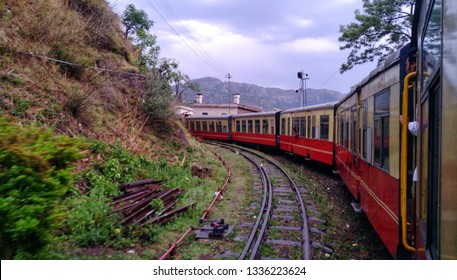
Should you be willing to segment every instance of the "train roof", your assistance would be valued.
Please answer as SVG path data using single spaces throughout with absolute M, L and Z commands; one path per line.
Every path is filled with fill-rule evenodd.
M 200 115 L 196 116 L 192 115 L 193 116 L 188 116 L 187 115 L 186 120 L 190 119 L 189 120 L 206 119 L 220 119 L 220 120 L 224 119 L 228 119 L 229 115 Z
M 334 102 L 330 102 L 313 105 L 304 107 L 301 107 L 289 109 L 282 111 L 281 110 L 281 114 L 285 113 L 309 111 L 319 110 L 324 109 L 333 108 L 337 102 L 338 101 L 332 101 Z
M 233 115 L 233 118 L 240 118 L 249 117 L 247 118 L 254 117 L 263 117 L 274 116 L 279 111 L 267 111 L 269 112 L 265 112 L 251 113 L 241 114 Z
M 388 56 L 374 69 L 364 78 L 360 82 L 353 86 L 347 95 L 339 101 L 336 105 L 337 106 L 341 104 L 356 92 L 362 87 L 375 78 L 382 72 L 392 67 L 400 62 L 400 58 L 402 53 L 408 53 L 410 48 L 410 42 L 404 46 Z

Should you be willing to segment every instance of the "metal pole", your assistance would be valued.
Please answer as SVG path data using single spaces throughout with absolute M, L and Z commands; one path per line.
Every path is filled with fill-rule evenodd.
M 228 103 L 228 115 L 230 115 L 230 106 L 231 108 L 230 103 L 231 93 L 230 84 L 230 80 L 232 77 L 229 72 L 226 77 L 228 80 L 228 91 L 229 95 L 228 98 L 229 96 Z
M 304 94 L 305 104 L 305 108 L 307 106 L 307 102 L 306 87 L 306 79 L 308 78 L 304 78 Z

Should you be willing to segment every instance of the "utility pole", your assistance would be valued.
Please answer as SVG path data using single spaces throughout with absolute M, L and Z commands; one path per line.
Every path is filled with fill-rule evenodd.
M 230 107 L 231 107 L 230 105 L 231 95 L 230 80 L 232 77 L 230 73 L 229 72 L 225 78 L 229 79 L 228 80 L 228 91 L 229 95 L 228 104 L 228 112 L 229 112 L 228 114 L 230 115 Z
M 300 89 L 295 92 L 299 92 L 298 91 L 302 92 L 302 107 L 306 107 L 307 105 L 306 85 L 306 80 L 309 79 L 309 75 L 308 73 L 304 73 L 303 70 L 297 73 L 297 77 L 301 80 L 301 85 Z

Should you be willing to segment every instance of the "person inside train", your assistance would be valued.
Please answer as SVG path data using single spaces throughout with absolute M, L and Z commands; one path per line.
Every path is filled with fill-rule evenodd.
M 412 73 L 416 71 L 416 54 L 417 50 L 415 48 L 411 48 L 411 49 L 406 60 L 406 74 Z M 412 135 L 417 136 L 419 128 L 419 124 L 417 120 L 417 107 L 416 109 L 415 120 L 412 121 L 408 123 L 408 129 Z M 416 166 L 413 173 L 413 182 L 417 182 L 417 166 Z M 401 114 L 400 117 L 400 125 L 403 125 L 403 119 Z

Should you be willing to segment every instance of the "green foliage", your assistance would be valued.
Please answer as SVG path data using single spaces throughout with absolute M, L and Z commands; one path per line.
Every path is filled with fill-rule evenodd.
M 116 215 L 110 216 L 111 209 L 109 205 L 109 201 L 106 195 L 104 194 L 105 190 L 100 184 L 96 187 L 92 188 L 88 195 L 78 197 L 71 199 L 71 210 L 67 221 L 70 231 L 70 240 L 77 246 L 83 246 L 112 245 L 118 236 L 118 231 L 115 230 L 118 223 Z
M 127 38 L 130 32 L 138 33 L 138 31 L 148 31 L 152 26 L 154 22 L 148 19 L 147 14 L 142 10 L 137 10 L 133 4 L 129 4 L 126 9 L 123 13 L 122 18 L 122 23 L 125 28 L 125 38 Z
M 72 183 L 70 164 L 80 158 L 79 150 L 82 146 L 80 141 L 63 136 L 54 136 L 51 131 L 32 127 L 22 127 L 12 124 L 4 118 L 0 118 L 0 243 L 0 252 L 2 259 L 18 258 L 16 259 L 33 258 L 52 240 L 54 231 L 60 223 L 59 205 L 62 198 Z
M 157 213 L 161 212 L 164 208 L 164 202 L 160 199 L 153 199 L 150 203 L 150 205 L 156 212 Z
M 151 120 L 168 120 L 174 116 L 174 111 L 172 105 L 173 98 L 171 94 L 171 90 L 167 80 L 159 76 L 158 73 L 152 73 L 148 76 L 147 85 L 147 89 L 144 97 L 143 108 L 148 115 Z
M 89 150 L 102 156 L 102 161 L 91 169 L 80 176 L 87 182 L 87 193 L 83 194 L 76 192 L 67 201 L 69 215 L 67 221 L 67 233 L 73 245 L 82 247 L 89 246 L 111 246 L 119 248 L 138 242 L 148 244 L 155 241 L 156 231 L 155 226 L 122 228 L 121 217 L 112 211 L 110 204 L 111 198 L 120 194 L 119 185 L 126 182 L 149 178 L 153 178 L 166 181 L 166 188 L 189 188 L 196 184 L 188 169 L 183 169 L 179 167 L 171 166 L 165 161 L 153 162 L 147 160 L 142 156 L 135 155 L 116 145 L 110 146 L 92 139 L 89 143 Z M 158 199 L 151 202 L 151 206 L 158 211 L 164 210 L 163 200 Z
M 34 102 L 29 100 L 14 100 L 14 104 L 15 104 L 14 108 L 10 111 L 13 116 L 17 116 L 22 117 L 26 115 L 26 111 L 30 106 L 34 105 Z
M 340 72 L 343 73 L 351 69 L 356 65 L 371 61 L 377 58 L 380 62 L 391 53 L 398 49 L 410 40 L 410 31 L 412 23 L 414 0 L 363 0 L 363 13 L 356 9 L 355 14 L 356 21 L 345 26 L 340 26 L 341 35 L 338 40 L 343 43 L 339 50 L 351 49 L 347 62 L 341 65 Z

